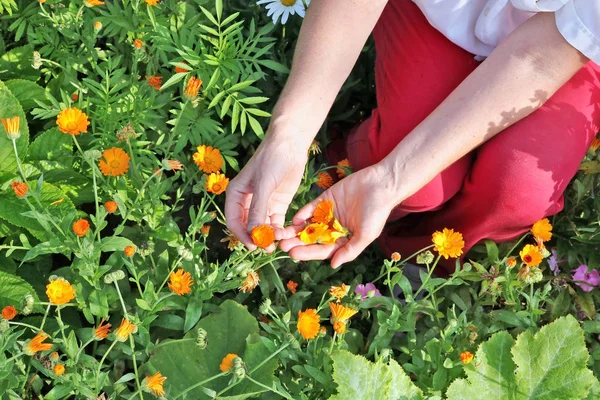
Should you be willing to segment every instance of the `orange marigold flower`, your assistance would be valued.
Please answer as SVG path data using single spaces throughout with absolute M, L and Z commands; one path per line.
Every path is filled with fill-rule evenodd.
M 342 321 L 335 321 L 333 324 L 333 328 L 336 333 L 340 335 L 344 334 L 346 332 L 346 328 L 347 328 L 346 322 Z
M 436 231 L 432 236 L 432 241 L 434 244 L 434 250 L 446 259 L 450 258 L 456 258 L 462 255 L 464 246 L 465 245 L 462 234 L 451 229 L 444 228 L 442 232 Z
M 100 323 L 96 328 L 93 335 L 95 340 L 99 341 L 105 339 L 108 335 L 110 331 L 110 329 L 112 325 L 108 323 L 104 324 L 105 320 L 103 318 Z
M 42 4 L 46 2 L 46 0 L 37 0 L 38 2 L 38 3 Z
M 23 346 L 23 350 L 25 354 L 31 356 L 38 352 L 43 351 L 48 351 L 53 347 L 52 343 L 43 343 L 49 336 L 41 330 L 38 334 L 31 339 L 25 342 Z
M 219 150 L 210 146 L 201 145 L 197 147 L 197 152 L 193 154 L 193 158 L 194 162 L 198 165 L 199 169 L 204 172 L 210 174 L 218 171 L 222 168 L 223 162 L 223 158 Z
M 255 271 L 251 271 L 247 274 L 245 282 L 243 284 L 239 289 L 243 292 L 245 293 L 250 292 L 250 293 L 258 286 L 260 281 L 259 276 Z
M 168 284 L 169 289 L 174 293 L 180 296 L 190 293 L 192 291 L 191 287 L 194 281 L 191 278 L 190 272 L 187 272 L 180 268 L 175 272 L 171 272 L 170 276 L 170 280 Z
M 332 200 L 328 199 L 327 200 L 323 200 L 318 203 L 313 213 L 312 222 L 315 223 L 329 224 L 333 221 L 334 217 L 334 204 Z
M 90 225 L 88 221 L 84 219 L 80 219 L 76 221 L 75 221 L 72 226 L 73 231 L 77 236 L 82 237 L 86 235 L 90 227 Z
M 75 291 L 71 284 L 66 280 L 62 278 L 57 279 L 53 280 L 46 286 L 46 294 L 52 304 L 59 305 L 65 304 L 69 302 L 75 298 Z
M 524 263 L 529 267 L 536 267 L 540 265 L 543 259 L 543 256 L 538 247 L 533 245 L 528 244 L 521 250 L 519 254 Z
M 329 291 L 331 296 L 339 300 L 340 300 L 348 294 L 350 287 L 343 283 L 341 285 L 337 286 L 331 286 Z
M 203 225 L 200 230 L 203 236 L 208 236 L 210 231 L 210 225 Z
M 129 245 L 124 248 L 124 253 L 127 257 L 131 257 L 135 254 L 136 250 L 135 246 Z
M 329 226 L 325 224 L 321 223 L 313 223 L 308 225 L 305 229 L 298 233 L 298 236 L 303 243 L 310 244 L 322 243 L 328 240 L 329 234 Z
M 316 338 L 319 333 L 320 329 L 320 317 L 317 313 L 315 309 L 308 309 L 305 311 L 299 311 L 298 314 L 297 328 L 300 334 L 307 340 Z
M 114 201 L 107 201 L 104 205 L 107 212 L 110 213 L 114 213 L 118 208 L 118 206 L 116 202 Z
M 50 357 L 51 361 L 55 362 L 59 360 L 59 353 L 55 351 L 51 353 L 49 357 Z
M 101 30 L 103 26 L 101 22 L 99 21 L 95 21 L 94 24 L 94 29 L 97 31 Z
M 272 245 L 275 240 L 275 235 L 274 230 L 270 225 L 262 224 L 264 225 L 253 226 L 251 233 L 251 237 L 254 244 L 261 248 L 265 249 Z
M 15 116 L 7 118 L 0 118 L 0 121 L 9 139 L 14 140 L 19 139 L 20 135 L 20 116 Z
M 133 43 L 134 47 L 138 49 L 142 48 L 144 44 L 140 39 L 135 39 Z
M 175 66 L 175 73 L 184 73 L 188 72 L 188 69 L 183 68 L 178 66 Z M 182 64 L 186 65 L 188 64 L 184 62 L 180 62 L 180 64 Z
M 238 355 L 233 353 L 229 353 L 223 358 L 221 363 L 219 367 L 222 372 L 226 372 L 230 370 L 232 368 L 233 364 L 233 360 L 238 357 Z
M 79 97 L 78 93 L 73 93 L 71 96 L 72 101 L 74 102 L 78 101 Z
M 598 150 L 600 147 L 600 139 L 597 138 L 593 140 L 590 146 L 590 150 L 594 152 Z
M 116 338 L 116 340 L 123 342 L 124 342 L 128 339 L 131 334 L 137 332 L 137 326 L 133 324 L 128 320 L 125 318 L 123 318 L 121 324 L 117 329 L 115 332 Z
M 88 7 L 93 7 L 106 4 L 102 1 L 98 0 L 84 0 L 84 4 Z
M 176 160 L 164 160 L 163 163 L 163 167 L 165 170 L 172 171 L 182 170 L 184 169 L 180 161 Z
M 4 319 L 8 320 L 12 320 L 18 313 L 14 306 L 7 306 L 3 308 L 1 314 Z
M 317 175 L 318 179 L 316 183 L 318 185 L 317 186 L 324 190 L 328 189 L 329 188 L 333 185 L 333 179 L 329 173 L 325 172 L 321 172 Z
M 86 114 L 74 106 L 63 110 L 58 114 L 56 122 L 61 132 L 75 136 L 87 132 L 88 127 L 90 123 Z
M 513 257 L 509 257 L 506 261 L 506 265 L 510 268 L 514 268 L 516 266 L 517 262 L 515 258 Z
M 59 363 L 55 365 L 53 371 L 56 376 L 60 376 L 64 374 L 65 370 L 65 366 L 64 365 Z
M 226 235 L 227 236 L 219 241 L 222 243 L 227 243 L 227 246 L 229 250 L 234 250 L 239 243 L 240 243 L 238 238 L 232 233 L 228 230 L 223 230 L 223 231 Z
M 142 382 L 142 389 L 148 393 L 151 393 L 158 397 L 162 397 L 166 394 L 163 386 L 164 382 L 167 378 L 163 376 L 160 372 L 156 372 L 153 376 L 146 376 Z
M 103 151 L 102 157 L 99 161 L 99 167 L 102 173 L 106 176 L 119 176 L 123 175 L 128 172 L 130 158 L 126 152 L 120 148 L 114 147 Z
M 471 352 L 467 351 L 465 351 L 460 354 L 460 356 L 461 362 L 466 365 L 467 364 L 471 363 L 474 357 L 474 356 Z
M 286 285 L 288 289 L 289 289 L 292 294 L 295 294 L 297 290 L 298 285 L 299 284 L 291 280 L 289 280 Z
M 350 164 L 348 158 L 345 158 L 337 163 L 337 164 L 339 167 L 343 167 L 350 168 Z M 340 179 L 344 178 L 347 174 L 346 175 L 346 170 L 343 168 L 336 168 L 336 172 L 338 176 Z
M 188 81 L 184 91 L 184 97 L 188 100 L 192 101 L 193 100 L 198 96 L 199 90 L 203 82 L 199 79 L 195 77 L 191 77 Z
M 347 321 L 358 312 L 358 310 L 351 308 L 345 306 L 339 303 L 329 302 L 330 309 L 331 313 L 331 322 L 334 323 L 337 321 L 341 321 L 345 323 Z
M 531 228 L 531 232 L 534 238 L 538 239 L 542 242 L 549 241 L 552 237 L 552 226 L 548 218 L 544 218 L 534 223 L 533 227 Z
M 147 4 L 147 5 L 152 6 L 156 6 L 160 1 L 161 0 L 145 0 Z
M 392 261 L 396 262 L 400 261 L 401 257 L 400 253 L 396 252 L 393 252 L 391 255 L 391 257 Z
M 160 89 L 162 85 L 162 76 L 149 76 L 151 77 L 146 76 L 146 81 L 147 79 L 148 84 L 157 90 L 161 90 Z
M 218 195 L 223 193 L 226 189 L 229 182 L 229 180 L 224 174 L 218 173 L 212 173 L 207 177 L 206 184 L 206 190 L 211 193 Z
M 14 181 L 11 184 L 12 189 L 16 196 L 20 198 L 25 196 L 28 192 L 28 187 L 26 183 Z

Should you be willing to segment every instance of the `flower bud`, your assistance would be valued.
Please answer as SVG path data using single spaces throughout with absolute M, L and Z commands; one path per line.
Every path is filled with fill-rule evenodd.
M 144 257 L 148 256 L 154 252 L 154 246 L 155 246 L 153 241 L 143 241 L 138 247 L 138 251 L 140 255 Z
M 9 321 L 5 319 L 0 317 L 0 333 L 2 333 L 6 332 L 9 328 Z
M 259 312 L 264 315 L 267 315 L 271 309 L 272 302 L 271 301 L 269 298 L 266 298 L 261 304 L 259 308 Z
M 42 61 L 40 53 L 36 51 L 34 51 L 32 57 L 32 65 L 31 63 L 32 68 L 36 69 L 36 70 L 40 68 L 42 65 Z
M 186 261 L 192 261 L 193 259 L 193 254 L 190 250 L 183 246 L 179 246 L 177 249 L 177 251 L 180 257 L 181 257 Z
M 197 332 L 196 333 L 196 345 L 202 350 L 203 350 L 207 347 L 208 341 L 208 335 L 207 331 L 202 328 L 198 328 Z
M 418 255 L 417 256 L 416 260 L 417 264 L 427 264 L 427 265 L 431 264 L 434 260 L 434 255 L 431 251 L 427 250 L 428 251 L 423 252 Z
M 199 194 L 203 192 L 204 187 L 205 186 L 200 183 L 196 183 L 192 188 L 192 192 L 195 194 Z
M 98 150 L 92 149 L 89 150 L 86 150 L 84 153 L 84 158 L 86 158 L 86 160 L 92 161 L 92 162 L 101 158 L 103 153 Z
M 107 284 L 111 284 L 125 278 L 125 274 L 122 270 L 118 270 L 107 274 L 104 278 L 104 282 Z
M 28 295 L 25 295 L 22 309 L 21 314 L 25 315 L 29 315 L 33 310 L 35 302 L 35 301 L 34 297 L 30 294 L 26 294 Z
M 291 312 L 289 311 L 283 315 L 282 319 L 285 324 L 289 324 L 289 323 L 291 319 Z

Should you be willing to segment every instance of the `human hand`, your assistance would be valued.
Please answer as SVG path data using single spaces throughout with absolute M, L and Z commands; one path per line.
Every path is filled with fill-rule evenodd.
M 248 249 L 252 250 L 256 248 L 249 234 L 253 226 L 267 224 L 274 228 L 276 239 L 280 239 L 282 235 L 286 212 L 298 188 L 302 178 L 307 160 L 307 148 L 292 139 L 266 137 L 244 168 L 228 185 L 226 192 L 225 214 L 228 228 Z M 271 245 L 266 251 L 272 251 L 275 247 Z
M 344 263 L 354 260 L 365 248 L 379 236 L 392 210 L 397 204 L 398 195 L 393 187 L 386 183 L 386 174 L 380 165 L 374 165 L 352 174 L 333 186 L 316 199 L 299 210 L 292 220 L 293 225 L 286 228 L 279 247 L 284 251 L 288 251 L 291 257 L 297 260 L 321 260 L 332 257 L 331 268 L 337 268 Z M 335 244 L 305 244 L 297 237 L 297 233 L 303 230 L 310 221 L 317 204 L 322 201 L 328 199 L 334 201 L 334 214 L 341 224 L 351 232 L 349 239 L 345 238 L 338 239 Z

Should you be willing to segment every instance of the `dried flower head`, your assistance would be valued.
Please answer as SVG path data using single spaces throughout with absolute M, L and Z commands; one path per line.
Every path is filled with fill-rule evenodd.
M 250 271 L 246 276 L 245 282 L 242 285 L 239 289 L 243 292 L 245 293 L 247 292 L 251 292 L 258 286 L 260 281 L 259 276 L 255 271 Z
M 227 246 L 229 250 L 234 250 L 237 246 L 240 243 L 238 238 L 230 231 L 226 229 L 222 231 L 225 233 L 226 237 L 220 240 L 220 242 L 225 243 L 227 243 Z

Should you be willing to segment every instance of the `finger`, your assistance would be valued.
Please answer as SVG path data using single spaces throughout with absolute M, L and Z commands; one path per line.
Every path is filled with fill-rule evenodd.
M 348 241 L 345 245 L 335 252 L 332 258 L 331 267 L 335 269 L 339 268 L 343 264 L 349 262 L 353 260 L 361 254 L 364 249 L 373 241 L 365 236 L 357 235 L 353 235 Z
M 323 199 L 321 195 L 318 198 L 307 204 L 298 211 L 294 216 L 292 220 L 293 225 L 301 225 L 305 223 L 311 218 L 318 203 Z
M 288 252 L 295 247 L 302 246 L 307 246 L 307 244 L 303 242 L 297 237 L 293 237 L 288 239 L 284 239 L 279 242 L 279 248 L 283 251 Z
M 230 184 L 226 193 L 225 212 L 227 228 L 251 251 L 256 248 L 249 234 L 247 233 L 244 221 L 245 214 L 244 205 L 247 201 L 248 195 L 239 191 L 236 184 L 232 185 Z
M 268 204 L 272 194 L 275 189 L 274 185 L 270 184 L 269 181 L 262 180 L 257 182 L 253 188 L 253 193 L 248 215 L 248 224 L 247 228 L 248 232 L 251 231 L 252 227 L 259 225 L 264 224 L 268 216 Z
M 275 233 L 278 240 L 289 240 L 295 238 L 297 238 L 298 233 L 302 231 L 305 227 L 304 223 L 303 225 L 294 225 L 288 226 L 284 228 L 277 228 Z
M 324 260 L 329 258 L 343 245 L 339 241 L 332 245 L 321 245 L 323 244 L 309 245 L 297 246 L 293 248 L 289 251 L 290 256 L 294 259 L 299 261 L 318 260 Z

